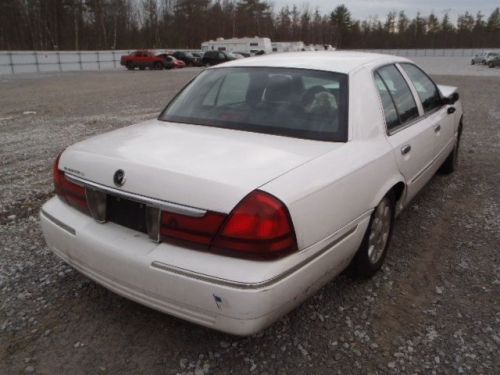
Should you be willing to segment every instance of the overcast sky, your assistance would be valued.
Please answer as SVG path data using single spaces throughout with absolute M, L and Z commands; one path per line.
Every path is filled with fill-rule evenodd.
M 287 5 L 293 6 L 294 4 L 303 9 L 307 4 L 311 10 L 318 8 L 323 13 L 329 12 L 338 5 L 342 4 L 346 5 L 355 19 L 365 19 L 371 16 L 378 16 L 383 19 L 388 12 L 392 10 L 398 11 L 403 10 L 411 17 L 415 16 L 418 11 L 423 15 L 428 15 L 433 11 L 440 19 L 447 11 L 454 21 L 457 15 L 468 11 L 475 15 L 479 10 L 484 14 L 489 15 L 494 9 L 500 5 L 499 0 L 348 0 L 344 1 L 330 0 L 268 0 L 278 8 Z

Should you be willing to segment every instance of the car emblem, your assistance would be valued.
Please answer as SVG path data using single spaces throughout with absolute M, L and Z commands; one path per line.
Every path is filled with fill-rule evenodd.
M 120 187 L 121 185 L 122 187 L 125 182 L 125 173 L 123 170 L 119 169 L 114 173 L 113 180 L 115 185 Z

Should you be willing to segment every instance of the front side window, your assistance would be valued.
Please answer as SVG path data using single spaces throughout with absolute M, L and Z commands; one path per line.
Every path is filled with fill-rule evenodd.
M 410 89 L 407 83 L 397 68 L 393 65 L 388 65 L 377 70 L 379 77 L 384 84 L 396 108 L 398 114 L 399 124 L 403 124 L 416 118 L 419 116 L 417 105 Z
M 419 68 L 412 64 L 402 63 L 401 66 L 405 71 L 408 75 L 414 86 L 418 94 L 423 106 L 424 112 L 426 113 L 431 111 L 442 106 L 442 102 L 439 91 L 437 87 L 433 81 L 424 73 Z
M 347 140 L 347 84 L 348 80 L 347 75 L 338 73 L 291 68 L 235 67 L 229 68 L 206 69 L 193 81 L 171 102 L 160 116 L 160 120 L 216 127 L 310 139 L 343 142 Z

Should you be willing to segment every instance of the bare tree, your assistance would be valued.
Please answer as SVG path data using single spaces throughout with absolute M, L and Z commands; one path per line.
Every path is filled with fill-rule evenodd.
M 201 42 L 218 37 L 266 36 L 278 41 L 302 40 L 307 43 L 334 44 L 341 48 L 449 48 L 500 47 L 500 7 L 488 15 L 467 13 L 459 15 L 455 24 L 446 13 L 440 21 L 432 12 L 428 15 L 417 14 L 412 20 L 403 12 L 389 12 L 382 21 L 377 16 L 362 20 L 354 20 L 345 4 L 338 6 L 325 15 L 316 10 L 312 11 L 307 7 L 287 6 L 274 10 L 266 0 L 0 0 L 0 49 L 23 49 L 32 50 L 55 49 L 104 49 L 168 47 L 173 48 L 199 48 Z

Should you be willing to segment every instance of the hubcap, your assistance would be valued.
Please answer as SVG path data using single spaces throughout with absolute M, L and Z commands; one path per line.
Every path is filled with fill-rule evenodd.
M 377 207 L 374 213 L 373 219 L 370 230 L 368 248 L 368 256 L 372 264 L 376 264 L 381 258 L 383 254 L 389 237 L 391 224 L 391 208 L 386 197 Z

